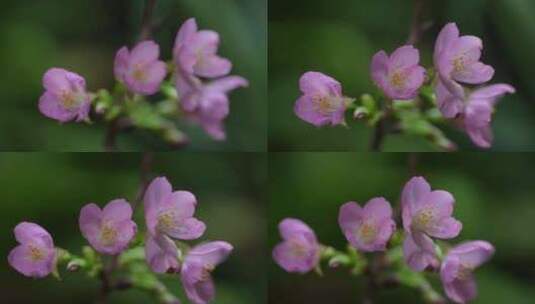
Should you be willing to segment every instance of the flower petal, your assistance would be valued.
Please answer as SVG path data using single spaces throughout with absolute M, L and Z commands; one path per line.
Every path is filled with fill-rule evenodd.
M 464 108 L 464 103 L 462 99 L 458 98 L 449 92 L 449 91 L 445 86 L 442 81 L 438 80 L 435 87 L 435 91 L 437 98 L 437 102 L 440 110 L 442 114 L 445 118 L 454 118 L 458 115 L 463 112 Z
M 411 67 L 418 64 L 420 59 L 419 55 L 419 51 L 411 45 L 406 45 L 396 49 L 391 55 L 389 64 L 390 68 L 389 71 L 396 70 Z
M 416 233 L 415 234 L 405 233 L 405 239 L 403 243 L 403 252 L 404 258 L 409 267 L 415 271 L 422 271 L 429 267 L 437 267 L 439 263 L 435 253 L 433 241 L 425 235 Z M 417 238 L 418 242 L 414 239 Z
M 372 217 L 378 220 L 386 219 L 392 217 L 392 209 L 390 204 L 385 198 L 381 197 L 370 199 L 364 207 L 363 213 L 365 218 L 370 218 Z
M 116 199 L 111 201 L 103 208 L 102 213 L 102 218 L 105 220 L 118 222 L 126 220 L 131 220 L 132 216 L 132 208 L 129 202 L 124 199 Z
M 310 227 L 300 220 L 292 218 L 286 218 L 280 222 L 278 227 L 281 237 L 286 240 L 295 237 L 293 236 L 305 235 L 311 240 L 316 240 L 315 233 Z
M 438 58 L 443 56 L 445 51 L 451 48 L 452 44 L 459 38 L 459 31 L 455 23 L 447 23 L 442 29 L 437 37 L 435 45 L 434 56 L 435 66 L 437 66 Z
M 479 84 L 484 83 L 488 81 L 493 77 L 494 73 L 494 69 L 490 66 L 484 64 L 480 62 L 475 62 L 467 66 L 462 70 L 457 72 L 453 72 L 452 76 L 455 80 L 466 83 L 471 84 Z
M 19 272 L 28 277 L 41 278 L 45 277 L 52 272 L 55 261 L 55 252 L 53 248 L 52 251 L 45 253 L 48 255 L 40 261 L 33 261 L 29 258 L 30 250 L 27 245 L 19 245 L 10 251 L 8 256 L 8 260 L 9 264 Z
M 179 254 L 175 244 L 168 238 L 162 235 L 153 236 L 148 234 L 146 238 L 145 245 L 145 256 L 147 262 L 151 268 L 151 270 L 157 273 L 165 273 L 171 271 L 176 272 L 179 270 L 178 255 Z
M 466 303 L 478 296 L 477 295 L 477 286 L 474 278 L 471 276 L 463 280 L 454 280 L 453 282 L 444 285 L 445 290 L 448 297 L 452 300 L 457 303 Z
M 186 257 L 186 261 L 193 259 L 195 261 L 202 261 L 202 265 L 208 265 L 215 266 L 226 260 L 228 256 L 233 250 L 233 246 L 227 242 L 221 241 L 214 241 L 195 246 L 189 251 Z
M 128 70 L 128 66 L 130 55 L 128 50 L 129 49 L 125 46 L 118 50 L 116 54 L 114 62 L 114 73 L 116 80 L 123 82 L 124 82 L 124 79 L 127 68 Z
M 363 210 L 358 203 L 354 202 L 348 202 L 340 207 L 338 222 L 342 230 L 349 240 L 348 234 L 352 235 L 356 228 L 360 223 L 365 215 Z
M 44 228 L 37 224 L 29 222 L 20 222 L 14 229 L 14 234 L 17 241 L 22 244 L 32 243 L 36 242 L 39 244 L 49 248 L 53 248 L 54 247 L 52 238 L 50 234 Z
M 76 112 L 73 112 L 66 109 L 61 105 L 60 101 L 56 95 L 48 91 L 40 97 L 38 106 L 41 113 L 46 116 L 53 119 L 57 120 L 61 122 L 66 122 L 71 120 L 75 118 L 77 114 Z
M 299 82 L 300 88 L 303 94 L 312 96 L 317 95 L 325 96 L 330 95 L 337 96 L 341 97 L 342 93 L 342 89 L 340 83 L 331 77 L 321 73 L 317 72 L 307 72 L 302 75 Z
M 203 235 L 206 229 L 206 225 L 201 221 L 195 218 L 190 218 L 183 220 L 180 224 L 175 227 L 166 230 L 166 233 L 170 236 L 176 239 L 189 240 L 197 239 Z
M 486 262 L 491 258 L 495 251 L 494 246 L 488 242 L 484 241 L 470 241 L 462 244 L 458 245 L 451 250 L 450 253 L 458 256 L 463 265 L 469 266 L 471 268 L 476 268 Z
M 382 50 L 375 54 L 372 58 L 371 63 L 371 75 L 373 80 L 376 85 L 380 87 L 384 87 L 386 82 L 389 68 L 389 59 L 387 54 Z
M 159 55 L 160 53 L 160 49 L 158 44 L 151 40 L 146 40 L 148 41 L 143 41 L 139 43 L 131 50 L 130 55 L 130 64 L 136 64 L 143 65 L 158 60 Z
M 331 121 L 330 116 L 325 115 L 321 113 L 316 110 L 312 98 L 307 95 L 302 95 L 296 102 L 294 108 L 294 113 L 301 119 L 317 127 L 328 125 Z

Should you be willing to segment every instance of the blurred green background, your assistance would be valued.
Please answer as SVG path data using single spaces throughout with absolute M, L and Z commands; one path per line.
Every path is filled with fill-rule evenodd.
M 135 153 L 108 154 L 96 153 L 78 154 L 48 153 L 0 153 L 0 182 L 3 186 L 0 213 L 0 252 L 3 260 L 0 281 L 3 303 L 17 304 L 46 303 L 94 303 L 99 287 L 99 282 L 80 273 L 66 273 L 62 271 L 63 281 L 59 282 L 52 278 L 34 280 L 24 277 L 11 268 L 7 262 L 8 251 L 16 245 L 12 230 L 20 221 L 33 221 L 45 227 L 52 235 L 56 244 L 79 255 L 81 246 L 88 244 L 79 232 L 78 223 L 79 211 L 84 204 L 94 202 L 101 206 L 113 199 L 122 197 L 132 201 L 136 195 L 140 181 L 138 169 L 143 155 Z M 207 231 L 201 239 L 188 243 L 192 244 L 209 240 L 226 240 L 236 247 L 228 260 L 220 265 L 213 273 L 217 291 L 215 303 L 230 304 L 265 303 L 266 295 L 266 216 L 266 156 L 256 153 L 179 153 L 154 154 L 151 178 L 162 175 L 167 177 L 175 189 L 190 190 L 198 197 L 196 216 L 207 224 Z M 109 303 L 156 303 L 148 294 L 135 290 L 112 292 Z M 178 277 L 166 275 L 162 277 L 167 286 L 186 303 Z M 142 208 L 138 208 L 135 217 L 140 231 L 145 231 Z
M 318 0 L 314 1 L 300 0 L 287 1 L 271 0 L 269 4 L 269 41 L 268 45 L 269 61 L 269 148 L 274 151 L 303 150 L 328 151 L 367 151 L 371 130 L 356 122 L 350 122 L 350 129 L 326 127 L 319 129 L 298 119 L 293 112 L 293 105 L 299 95 L 298 80 L 302 73 L 311 70 L 321 71 L 341 81 L 345 95 L 354 97 L 376 90 L 369 76 L 369 63 L 374 53 L 382 49 L 390 53 L 407 40 L 413 13 L 413 0 Z M 492 149 L 502 151 L 531 151 L 535 149 L 535 85 L 533 75 L 535 64 L 535 0 L 471 0 L 467 1 L 449 0 L 426 0 L 423 20 L 432 22 L 417 46 L 420 50 L 423 64 L 431 67 L 432 52 L 437 34 L 447 22 L 456 22 L 462 34 L 477 35 L 483 39 L 484 47 L 482 61 L 495 67 L 496 71 L 493 83 L 504 82 L 512 84 L 518 92 L 501 100 L 493 122 L 495 141 Z M 434 149 L 424 140 L 417 137 L 393 135 L 386 138 L 384 151 L 425 151 Z M 477 149 L 461 131 L 449 126 L 446 133 L 464 150 L 473 150 Z
M 113 62 L 116 50 L 125 45 L 132 46 L 138 38 L 144 4 L 144 0 L 49 0 L 45 1 L 23 0 L 3 0 L 0 15 L 0 65 L 2 69 L 0 84 L 0 150 L 9 151 L 34 150 L 45 151 L 102 151 L 105 129 L 102 123 L 90 126 L 76 123 L 60 124 L 41 115 L 36 106 L 42 91 L 41 78 L 49 67 L 61 67 L 75 71 L 86 78 L 89 90 L 114 87 Z M 218 30 L 222 39 L 220 54 L 232 60 L 234 64 L 233 74 L 242 75 L 250 81 L 251 87 L 238 90 L 231 95 L 231 113 L 226 122 L 228 138 L 226 142 L 217 142 L 208 137 L 200 127 L 184 125 L 184 129 L 193 141 L 189 149 L 201 150 L 264 151 L 266 147 L 267 109 L 267 61 L 267 30 L 266 25 L 267 13 L 266 0 L 158 0 L 153 19 L 157 25 L 152 38 L 160 45 L 162 58 L 170 60 L 175 36 L 180 25 L 189 17 L 196 17 L 200 28 Z M 121 151 L 160 150 L 170 149 L 156 136 L 149 132 L 137 131 L 119 136 L 118 145 Z
M 496 253 L 492 260 L 476 271 L 480 296 L 472 303 L 491 304 L 513 303 L 517 304 L 532 303 L 535 296 L 535 243 L 532 232 L 535 213 L 533 206 L 535 172 L 533 168 L 535 154 L 521 153 L 460 153 L 450 154 L 424 153 L 417 156 L 416 173 L 425 177 L 434 189 L 443 189 L 452 193 L 456 200 L 454 216 L 462 222 L 464 227 L 459 237 L 451 242 L 480 239 L 489 241 L 495 245 Z M 269 158 L 269 182 L 270 196 L 268 232 L 270 251 L 280 240 L 277 228 L 278 222 L 287 217 L 301 218 L 315 230 L 320 242 L 343 249 L 346 243 L 337 222 L 339 207 L 345 202 L 353 200 L 363 204 L 373 197 L 384 196 L 394 207 L 398 205 L 402 188 L 411 176 L 409 169 L 408 154 L 402 153 L 272 153 Z M 285 304 L 296 303 L 326 303 L 349 304 L 361 303 L 363 278 L 354 279 L 347 271 L 324 269 L 326 275 L 322 278 L 313 273 L 304 275 L 287 274 L 271 260 L 269 270 L 269 303 Z M 405 286 L 376 292 L 379 296 L 374 303 L 423 303 L 419 293 Z M 439 282 L 434 280 L 437 290 L 443 292 Z

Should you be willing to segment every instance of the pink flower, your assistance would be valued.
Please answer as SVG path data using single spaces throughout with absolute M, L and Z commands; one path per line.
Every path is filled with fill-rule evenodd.
M 425 73 L 425 69 L 419 65 L 419 51 L 410 45 L 405 45 L 395 50 L 390 57 L 383 51 L 378 52 L 373 56 L 371 64 L 371 75 L 374 82 L 385 94 L 389 98 L 395 100 L 409 100 L 414 98 L 418 93 L 418 91 L 424 81 Z
M 52 272 L 55 266 L 56 260 L 56 252 L 51 235 L 43 228 L 36 224 L 28 222 L 20 222 L 14 229 L 14 235 L 19 245 L 10 251 L 8 258 L 9 264 L 19 272 L 28 277 L 41 278 L 46 276 Z
M 166 64 L 162 61 L 158 60 L 160 51 L 159 46 L 153 41 L 144 41 L 137 44 L 130 52 L 126 46 L 121 48 L 116 54 L 114 66 L 114 73 L 117 80 L 125 83 L 132 92 L 144 95 L 150 95 L 156 93 L 166 75 Z
M 273 251 L 273 258 L 278 265 L 288 272 L 306 273 L 314 269 L 319 262 L 320 256 L 320 246 L 317 240 L 314 232 L 311 228 L 301 221 L 297 219 L 287 218 L 280 222 L 279 227 L 280 234 L 283 239 L 283 242 L 277 245 Z
M 344 204 L 340 209 L 338 221 L 341 228 L 346 238 L 353 247 L 365 252 L 382 251 L 386 250 L 386 245 L 395 229 L 396 225 L 392 217 L 392 209 L 388 201 L 381 197 L 372 199 L 362 208 L 355 202 L 349 202 Z
M 342 89 L 340 83 L 336 80 L 324 74 L 317 72 L 306 72 L 299 80 L 300 89 L 303 94 L 295 103 L 294 111 L 297 116 L 301 119 L 316 126 L 323 126 L 328 124 L 335 125 L 344 124 L 344 114 L 346 107 L 345 103 L 346 99 L 342 94 Z
M 86 91 L 86 86 L 85 79 L 79 75 L 63 69 L 57 68 L 51 68 L 45 74 L 43 78 L 43 85 L 46 90 L 39 100 L 39 109 L 42 114 L 50 118 L 63 122 L 72 121 L 70 120 L 82 121 L 88 119 L 90 107 L 90 98 Z
M 236 76 L 229 76 L 214 80 L 205 84 L 203 84 L 199 78 L 184 76 L 179 72 L 177 75 L 177 88 L 181 102 L 181 107 L 191 121 L 199 123 L 210 136 L 217 140 L 224 140 L 226 136 L 224 129 L 224 119 L 229 115 L 229 100 L 227 94 L 231 91 L 240 87 L 248 87 L 248 81 L 242 77 Z
M 96 205 L 92 203 L 86 205 L 81 209 L 79 219 L 79 224 L 82 234 L 96 251 L 104 254 L 115 255 L 119 254 L 128 247 L 128 245 L 135 235 L 138 227 L 132 219 L 132 209 L 129 203 L 123 199 L 117 199 L 109 202 L 102 210 Z
M 437 85 L 441 85 L 457 98 L 464 99 L 464 89 L 458 82 L 470 84 L 480 84 L 488 81 L 494 76 L 494 69 L 490 66 L 484 64 L 480 62 L 481 53 L 483 46 L 481 39 L 474 36 L 460 36 L 459 31 L 455 23 L 448 23 L 441 31 L 438 36 L 435 46 L 434 55 L 434 64 L 439 76 L 439 80 Z M 457 115 L 456 106 L 448 106 L 449 111 L 443 112 L 445 117 L 450 118 Z M 437 96 L 439 104 L 443 104 L 448 102 Z
M 405 259 L 410 267 L 416 271 L 420 271 L 436 263 L 430 256 L 435 256 L 434 245 L 429 237 L 433 237 L 441 239 L 449 239 L 457 236 L 462 228 L 462 224 L 451 216 L 453 211 L 454 199 L 450 193 L 442 190 L 437 190 L 431 191 L 431 187 L 423 177 L 413 177 L 404 187 L 401 198 L 403 226 L 407 234 L 403 248 Z
M 206 227 L 204 223 L 193 217 L 197 203 L 194 195 L 187 191 L 173 191 L 171 185 L 165 177 L 158 177 L 153 180 L 146 190 L 144 198 L 145 216 L 148 231 L 153 236 L 160 234 L 166 235 L 176 239 L 190 240 L 199 238 L 204 232 Z
M 179 260 L 180 252 L 177 248 L 175 243 L 168 237 L 162 234 L 158 234 L 153 237 L 150 233 L 146 235 L 145 246 L 145 258 L 152 271 L 159 273 L 175 273 L 180 271 L 180 267 Z
M 179 30 L 176 37 L 173 53 L 175 61 L 179 68 L 188 74 L 199 76 L 199 77 L 212 78 L 224 76 L 230 73 L 232 66 L 231 62 L 227 59 L 218 56 L 217 53 L 219 45 L 219 34 L 213 31 L 205 30 L 198 31 L 198 27 L 194 18 L 190 18 L 184 23 Z
M 464 100 L 456 97 L 447 90 L 443 85 L 439 84 L 436 89 L 440 107 L 442 112 L 456 117 L 471 139 L 477 146 L 488 149 L 491 145 L 493 137 L 490 125 L 494 110 L 494 106 L 503 95 L 509 93 L 514 93 L 515 89 L 511 86 L 506 84 L 497 84 L 481 87 L 475 90 Z
M 210 274 L 215 268 L 215 267 L 226 259 L 233 249 L 232 245 L 226 242 L 220 241 L 214 241 L 193 247 L 185 257 L 181 273 L 181 280 L 189 300 L 196 304 L 205 304 L 213 300 L 215 296 L 215 286 Z
M 491 244 L 485 241 L 469 241 L 455 247 L 449 251 L 441 266 L 440 275 L 445 290 L 448 297 L 455 302 L 463 304 L 473 299 L 477 296 L 477 287 L 472 272 L 481 265 L 489 260 L 494 253 L 495 249 Z

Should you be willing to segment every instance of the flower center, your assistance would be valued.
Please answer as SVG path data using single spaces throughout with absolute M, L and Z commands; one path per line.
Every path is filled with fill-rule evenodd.
M 462 72 L 465 68 L 465 61 L 463 56 L 460 56 L 453 59 L 453 62 L 454 72 Z
M 308 254 L 306 247 L 301 240 L 290 240 L 290 251 L 293 257 L 300 258 L 307 256 L 307 252 Z
M 169 231 L 170 230 L 176 227 L 175 216 L 175 212 L 173 211 L 167 211 L 159 214 L 158 217 L 157 225 L 157 229 L 163 232 Z
M 132 75 L 133 78 L 138 81 L 142 81 L 146 80 L 146 75 L 142 68 L 143 67 L 139 64 L 135 64 L 134 67 Z
M 337 111 L 340 106 L 341 100 L 342 99 L 334 97 L 326 96 L 318 96 L 320 95 L 312 97 L 313 109 L 313 110 L 322 114 L 327 115 Z
M 74 92 L 65 90 L 62 90 L 60 94 L 60 99 L 62 106 L 66 109 L 73 109 L 79 106 L 79 99 Z
M 413 226 L 418 229 L 421 230 L 425 229 L 428 225 L 429 223 L 433 221 L 434 217 L 432 210 L 428 208 L 425 208 L 420 211 L 416 215 L 413 220 Z
M 41 260 L 44 258 L 45 254 L 42 249 L 38 247 L 33 245 L 29 245 L 29 257 L 31 261 L 36 262 Z
M 373 241 L 376 238 L 377 232 L 376 226 L 369 222 L 364 222 L 358 229 L 358 236 L 359 234 L 361 240 L 365 243 L 369 243 Z
M 207 264 L 205 265 L 204 265 L 201 272 L 200 279 L 201 281 L 205 281 L 209 280 L 211 272 L 215 269 L 215 266 L 211 264 Z
M 392 86 L 398 89 L 402 89 L 405 87 L 406 83 L 406 78 L 403 72 L 399 71 L 395 71 L 391 76 L 390 78 L 390 82 Z
M 461 280 L 465 280 L 468 279 L 473 271 L 474 270 L 470 267 L 465 265 L 460 265 L 457 274 L 457 278 Z
M 101 229 L 101 233 L 100 237 L 102 242 L 105 246 L 110 246 L 114 244 L 117 238 L 117 231 L 112 227 L 108 224 L 104 224 Z

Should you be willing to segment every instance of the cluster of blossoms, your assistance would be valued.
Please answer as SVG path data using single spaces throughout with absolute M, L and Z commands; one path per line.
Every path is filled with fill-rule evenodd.
M 232 245 L 223 241 L 212 241 L 197 245 L 190 249 L 182 242 L 178 248 L 174 240 L 192 240 L 200 238 L 204 233 L 206 228 L 205 224 L 194 217 L 197 202 L 195 196 L 187 191 L 173 191 L 172 186 L 165 177 L 157 177 L 147 188 L 144 198 L 144 207 L 147 232 L 145 236 L 144 258 L 152 271 L 156 273 L 179 274 L 188 299 L 197 304 L 204 304 L 213 300 L 215 295 L 215 287 L 210 274 L 216 266 L 225 260 L 233 249 Z M 137 225 L 132 219 L 133 211 L 129 202 L 123 199 L 111 200 L 103 209 L 93 203 L 87 204 L 80 210 L 79 225 L 82 234 L 94 250 L 103 255 L 118 256 L 126 251 L 137 233 Z M 51 235 L 42 227 L 34 223 L 22 222 L 15 227 L 14 233 L 19 245 L 10 252 L 8 259 L 10 265 L 25 276 L 36 278 L 43 278 L 56 271 L 60 253 L 63 249 L 55 248 Z M 177 299 L 171 303 L 178 303 Z
M 249 86 L 247 80 L 238 76 L 229 76 L 233 65 L 230 61 L 217 55 L 219 44 L 219 34 L 210 30 L 198 30 L 195 19 L 189 19 L 179 28 L 173 51 L 173 60 L 167 63 L 159 59 L 160 53 L 159 45 L 153 41 L 141 41 L 130 50 L 125 45 L 116 54 L 114 65 L 114 74 L 118 84 L 113 97 L 105 90 L 100 90 L 96 95 L 87 91 L 85 79 L 78 74 L 59 68 L 51 68 L 44 74 L 43 83 L 45 90 L 39 101 L 39 110 L 43 115 L 61 122 L 76 121 L 90 121 L 89 117 L 92 104 L 96 113 L 102 115 L 109 121 L 116 119 L 122 114 L 129 116 L 135 126 L 165 131 L 164 136 L 173 142 L 174 124 L 162 122 L 159 116 L 168 116 L 172 118 L 180 113 L 187 120 L 201 125 L 210 136 L 217 140 L 225 140 L 224 120 L 229 114 L 229 106 L 228 93 L 236 88 Z M 147 114 L 146 106 L 152 104 L 146 102 L 142 97 L 155 94 L 160 91 L 167 97 L 165 106 L 156 107 Z M 139 118 L 135 110 L 142 107 L 145 118 Z M 153 116 L 157 117 L 148 123 L 143 123 Z M 169 81 L 165 80 L 170 69 Z M 170 112 L 161 109 L 170 108 Z
M 476 285 L 472 272 L 478 267 L 490 259 L 494 252 L 494 247 L 486 241 L 469 241 L 453 247 L 442 258 L 441 249 L 432 239 L 451 239 L 458 236 L 462 228 L 462 224 L 452 216 L 454 203 L 454 198 L 449 192 L 441 190 L 433 190 L 423 177 L 413 177 L 404 187 L 401 197 L 402 217 L 404 236 L 402 246 L 403 261 L 415 272 L 430 271 L 438 271 L 447 296 L 456 303 L 465 303 L 475 298 L 477 294 Z M 357 202 L 349 202 L 342 205 L 339 211 L 338 223 L 350 246 L 360 252 L 381 252 L 395 250 L 393 236 L 396 230 L 396 225 L 390 203 L 383 197 L 370 199 L 362 208 Z M 283 269 L 289 272 L 306 273 L 318 267 L 323 257 L 328 259 L 331 266 L 337 266 L 341 256 L 333 260 L 332 249 L 319 243 L 313 230 L 299 219 L 284 219 L 279 225 L 280 234 L 284 241 L 276 246 L 273 251 L 273 258 Z
M 476 87 L 472 85 L 482 85 L 492 79 L 495 70 L 490 66 L 483 64 L 480 60 L 483 45 L 480 38 L 473 36 L 461 36 L 455 23 L 449 23 L 441 30 L 436 41 L 434 53 L 434 77 L 431 68 L 428 73 L 419 63 L 420 59 L 419 51 L 409 44 L 398 48 L 389 57 L 384 51 L 380 51 L 373 56 L 370 67 L 372 80 L 382 92 L 385 103 L 393 105 L 402 101 L 412 101 L 416 103 L 417 98 L 425 96 L 427 87 L 434 91 L 430 99 L 433 106 L 438 108 L 443 118 L 450 119 L 458 126 L 466 131 L 473 143 L 482 148 L 490 148 L 492 141 L 491 120 L 495 105 L 500 97 L 508 93 L 514 93 L 516 89 L 506 84 L 497 84 Z M 318 72 L 307 72 L 300 78 L 300 89 L 303 95 L 297 100 L 294 110 L 297 116 L 303 120 L 316 126 L 345 124 L 345 110 L 355 109 L 354 118 L 361 119 L 371 114 L 370 106 L 363 100 L 361 105 L 355 104 L 355 99 L 344 97 L 340 83 L 331 77 Z M 370 99 L 369 95 L 365 94 L 362 99 Z M 374 117 L 368 117 L 375 122 Z

